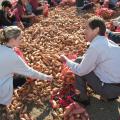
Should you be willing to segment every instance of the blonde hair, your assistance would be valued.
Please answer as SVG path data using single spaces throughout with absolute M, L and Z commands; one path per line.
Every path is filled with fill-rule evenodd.
M 10 27 L 5 27 L 5 28 L 0 30 L 0 43 L 3 44 L 9 42 L 10 39 L 15 38 L 16 40 L 17 37 L 21 35 L 21 29 L 19 27 L 15 26 L 8 26 Z

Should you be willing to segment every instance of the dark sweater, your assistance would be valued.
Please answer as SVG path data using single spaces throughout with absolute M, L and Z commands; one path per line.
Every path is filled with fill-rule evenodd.
M 14 24 L 15 20 L 15 16 L 10 16 L 10 14 L 4 14 L 6 13 L 2 10 L 0 10 L 0 26 L 9 26 Z

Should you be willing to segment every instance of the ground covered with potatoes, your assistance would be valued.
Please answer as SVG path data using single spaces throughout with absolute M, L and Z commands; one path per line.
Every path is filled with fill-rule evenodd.
M 52 74 L 54 77 L 54 82 L 50 84 L 50 83 L 45 82 L 38 80 L 34 81 L 30 81 L 27 83 L 22 87 L 14 91 L 14 94 L 12 103 L 9 107 L 8 112 L 6 116 L 8 116 L 8 118 L 3 115 L 4 117 L 0 119 L 1 120 L 8 120 L 6 119 L 13 120 L 62 120 L 63 118 L 62 114 L 64 110 L 62 108 L 52 109 L 52 108 L 49 102 L 50 97 L 50 93 L 53 88 L 56 87 L 60 88 L 62 86 L 62 82 L 60 79 L 61 66 L 62 64 L 59 59 L 59 55 L 63 53 L 68 54 L 74 54 L 78 53 L 78 55 L 83 55 L 87 47 L 87 43 L 84 40 L 84 29 L 87 21 L 89 17 L 93 16 L 93 11 L 88 12 L 90 13 L 85 13 L 78 16 L 76 15 L 76 11 L 75 7 L 69 7 L 65 6 L 67 7 L 61 7 L 63 8 L 57 7 L 52 9 L 49 14 L 49 17 L 45 18 L 43 16 L 39 16 L 38 19 L 38 23 L 36 23 L 32 26 L 24 30 L 23 33 L 21 49 L 22 50 L 29 65 L 30 66 L 39 71 L 43 72 L 47 74 Z M 92 92 L 91 94 L 90 92 L 91 100 L 91 105 L 87 107 L 88 112 L 90 116 L 91 120 L 118 120 L 118 119 L 120 112 L 119 110 L 120 106 L 119 100 L 114 102 L 103 102 L 99 100 L 99 96 L 95 94 Z

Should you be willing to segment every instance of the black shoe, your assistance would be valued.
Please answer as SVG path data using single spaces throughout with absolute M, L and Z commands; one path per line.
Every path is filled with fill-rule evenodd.
M 78 103 L 84 105 L 85 108 L 87 106 L 90 105 L 90 99 L 89 99 L 82 101 L 80 99 L 80 95 L 76 95 L 72 97 L 73 100 Z
M 107 99 L 109 101 L 113 101 L 118 99 L 118 97 L 113 98 Z

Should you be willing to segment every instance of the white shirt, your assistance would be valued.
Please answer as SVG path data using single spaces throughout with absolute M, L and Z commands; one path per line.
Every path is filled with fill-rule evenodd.
M 67 60 L 67 64 L 74 73 L 80 76 L 86 75 L 92 71 L 99 77 L 102 82 L 107 83 L 120 83 L 120 47 L 118 45 L 111 41 L 106 38 L 107 37 L 102 36 L 98 36 L 91 42 L 90 46 L 83 57 L 83 58 L 80 64 L 74 62 L 68 59 Z
M 14 50 L 3 45 L 0 45 L 0 104 L 2 104 L 7 105 L 11 103 L 11 101 L 13 93 L 13 74 L 16 73 L 26 76 L 43 80 L 46 80 L 47 79 L 47 75 L 36 71 L 37 70 L 34 70 L 27 65 L 14 51 Z

